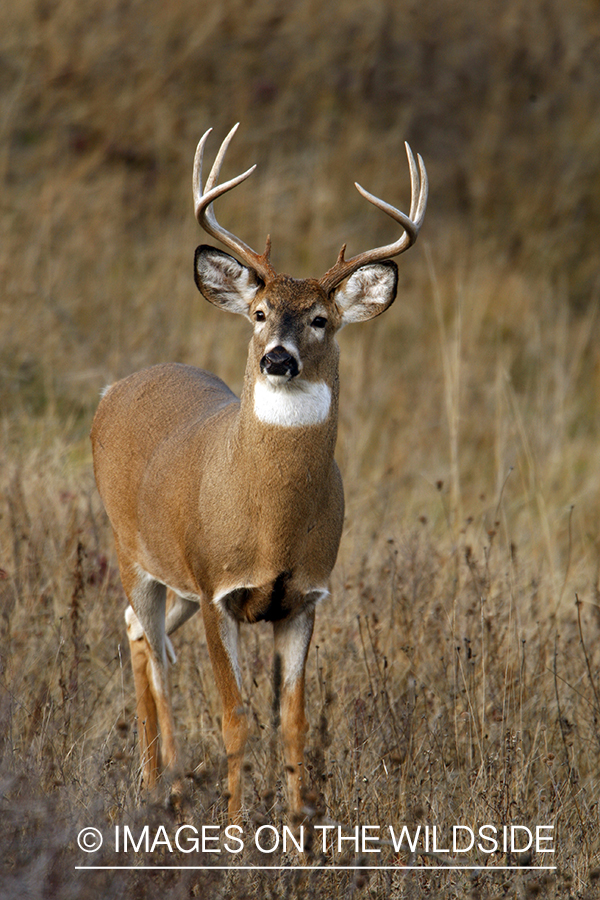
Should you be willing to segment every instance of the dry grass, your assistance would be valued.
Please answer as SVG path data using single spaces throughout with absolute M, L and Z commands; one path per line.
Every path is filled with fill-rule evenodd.
M 600 24 L 597 2 L 391 2 L 197 3 L 23 0 L 0 8 L 0 400 L 2 439 L 0 451 L 0 897 L 70 896 L 353 897 L 593 897 L 598 895 L 600 766 L 599 604 L 598 327 L 600 192 Z M 402 261 L 398 302 L 383 319 L 342 333 L 342 391 L 338 456 L 345 477 L 348 516 L 331 598 L 321 607 L 308 672 L 311 791 L 315 820 L 354 824 L 554 824 L 556 873 L 358 873 L 83 872 L 75 837 L 84 825 L 176 828 L 182 816 L 196 825 L 222 822 L 225 763 L 220 737 L 219 706 L 200 623 L 192 622 L 174 637 L 180 661 L 174 672 L 176 713 L 189 793 L 183 812 L 138 795 L 133 689 L 122 618 L 123 602 L 109 530 L 93 484 L 87 434 L 100 387 L 134 369 L 165 359 L 201 364 L 240 388 L 247 330 L 202 302 L 192 284 L 191 261 L 198 234 L 191 211 L 191 161 L 196 140 L 209 124 L 219 139 L 237 118 L 243 122 L 227 163 L 233 173 L 257 160 L 257 175 L 221 206 L 220 219 L 257 248 L 271 231 L 275 266 L 299 275 L 323 273 L 345 239 L 351 252 L 388 239 L 387 225 L 354 194 L 352 179 L 404 207 L 409 184 L 401 143 L 406 137 L 424 157 L 431 177 L 431 200 L 422 239 Z M 286 822 L 277 737 L 272 730 L 269 629 L 244 630 L 244 681 L 253 729 L 246 788 L 250 825 Z M 189 865 L 186 855 L 155 852 L 153 861 Z M 244 861 L 260 865 L 265 856 L 248 848 Z M 114 863 L 106 849 L 93 862 Z

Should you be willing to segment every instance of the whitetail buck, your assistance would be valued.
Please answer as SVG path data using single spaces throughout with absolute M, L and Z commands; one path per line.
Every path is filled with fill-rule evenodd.
M 241 398 L 237 398 L 219 378 L 200 369 L 178 364 L 156 365 L 117 382 L 104 393 L 91 432 L 96 481 L 113 528 L 123 586 L 130 603 L 125 614 L 132 659 L 145 784 L 154 785 L 162 763 L 173 769 L 177 756 L 168 677 L 168 664 L 175 659 L 169 636 L 201 607 L 210 656 L 223 707 L 222 727 L 228 762 L 229 817 L 238 821 L 241 813 L 241 771 L 248 728 L 242 702 L 238 642 L 239 623 L 263 620 L 273 623 L 275 656 L 280 674 L 281 727 L 291 809 L 301 811 L 304 739 L 308 727 L 304 710 L 304 676 L 316 605 L 326 595 L 341 536 L 344 510 L 342 480 L 334 458 L 338 415 L 338 347 L 334 334 L 346 324 L 371 319 L 389 308 L 397 291 L 397 266 L 388 260 L 413 245 L 421 226 L 427 201 L 427 176 L 420 156 L 418 168 L 407 144 L 412 194 L 410 212 L 407 216 L 355 185 L 364 197 L 395 220 L 404 230 L 397 242 L 345 259 L 343 247 L 334 266 L 319 279 L 298 280 L 275 272 L 269 260 L 270 240 L 261 256 L 217 223 L 212 202 L 247 178 L 255 167 L 223 184 L 216 184 L 233 129 L 223 143 L 203 190 L 202 161 L 208 131 L 198 145 L 194 167 L 193 188 L 197 220 L 208 233 L 237 254 L 244 263 L 213 247 L 202 245 L 195 252 L 195 282 L 205 298 L 219 308 L 244 315 L 253 325 Z M 174 593 L 167 608 L 167 587 Z

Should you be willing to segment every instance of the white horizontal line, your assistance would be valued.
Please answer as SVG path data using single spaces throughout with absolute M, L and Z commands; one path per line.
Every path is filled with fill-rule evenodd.
M 461 866 L 400 865 L 390 866 L 349 866 L 327 865 L 305 866 L 301 865 L 277 866 L 255 866 L 251 865 L 229 866 L 224 865 L 186 866 L 122 865 L 124 866 L 74 866 L 78 870 L 224 870 L 239 871 L 244 870 L 251 871 L 274 870 L 282 871 L 305 870 L 332 870 L 355 871 L 382 870 L 393 871 L 420 870 L 442 871 L 473 870 L 484 872 L 497 871 L 519 871 L 532 870 L 539 871 L 556 870 L 557 866 L 520 866 L 516 865 L 500 866 L 467 865 Z

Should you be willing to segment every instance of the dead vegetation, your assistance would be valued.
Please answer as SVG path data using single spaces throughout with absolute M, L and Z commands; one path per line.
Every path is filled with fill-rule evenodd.
M 0 412 L 0 783 L 1 896 L 268 897 L 594 897 L 598 895 L 599 667 L 598 635 L 600 357 L 598 347 L 600 164 L 600 24 L 596 2 L 406 3 L 198 3 L 24 0 L 0 9 Z M 256 161 L 258 172 L 233 198 L 224 198 L 220 219 L 256 247 L 272 232 L 274 265 L 295 275 L 323 274 L 346 239 L 352 253 L 387 240 L 386 224 L 366 212 L 352 180 L 403 206 L 404 138 L 425 157 L 432 184 L 430 206 L 418 247 L 401 260 L 399 297 L 386 319 L 343 333 L 339 459 L 346 485 L 348 515 L 331 597 L 320 608 L 308 672 L 312 824 L 508 824 L 550 824 L 556 827 L 556 871 L 486 872 L 485 866 L 529 860 L 475 855 L 478 872 L 174 871 L 80 871 L 89 860 L 75 842 L 81 828 L 93 825 L 107 835 L 126 823 L 132 829 L 223 824 L 225 771 L 218 703 L 200 624 L 192 621 L 176 635 L 175 711 L 188 778 L 184 809 L 139 795 L 133 692 L 111 536 L 94 487 L 87 435 L 100 388 L 109 381 L 159 360 L 189 361 L 211 369 L 239 389 L 247 336 L 243 325 L 210 309 L 193 287 L 192 258 L 198 235 L 191 204 L 191 164 L 197 139 L 212 124 L 216 142 L 238 118 L 242 123 L 228 163 L 235 172 Z M 245 691 L 253 729 L 246 782 L 249 828 L 287 822 L 272 707 L 269 633 L 257 626 L 243 633 Z M 187 866 L 190 856 L 158 847 L 142 861 Z M 242 863 L 264 866 L 266 856 L 248 846 Z M 115 865 L 107 843 L 93 863 Z M 214 865 L 211 854 L 194 854 L 194 865 Z M 305 857 L 313 865 L 324 861 L 314 844 Z M 381 858 L 407 864 L 409 850 Z

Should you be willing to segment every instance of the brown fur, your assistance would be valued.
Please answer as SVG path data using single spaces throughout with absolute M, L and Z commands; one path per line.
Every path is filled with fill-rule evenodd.
M 371 318 L 387 309 L 396 295 L 397 269 L 391 261 L 370 265 L 340 261 L 329 287 L 314 279 L 298 280 L 273 272 L 266 253 L 259 256 L 218 226 L 201 191 L 198 153 L 194 176 L 198 218 L 205 227 L 242 255 L 248 266 L 209 246 L 196 249 L 195 282 L 206 299 L 223 309 L 245 315 L 254 325 L 240 401 L 216 376 L 194 367 L 172 364 L 156 366 L 125 378 L 107 391 L 98 408 L 91 433 L 96 481 L 114 531 L 123 585 L 130 603 L 126 616 L 133 663 L 145 782 L 153 786 L 160 770 L 159 729 L 164 765 L 173 770 L 177 760 L 168 675 L 168 637 L 201 606 L 211 661 L 223 706 L 223 736 L 228 755 L 229 819 L 239 820 L 242 800 L 241 771 L 248 728 L 241 698 L 237 646 L 239 622 L 272 621 L 276 663 L 280 672 L 281 723 L 291 808 L 301 811 L 304 738 L 308 726 L 304 709 L 304 673 L 317 603 L 325 594 L 340 542 L 344 512 L 342 480 L 334 458 L 338 412 L 338 346 L 334 335 L 342 325 Z M 399 248 L 415 239 L 420 223 L 406 225 L 413 236 Z M 174 592 L 174 603 L 166 610 L 166 587 Z M 426 181 L 418 202 L 425 210 Z M 415 188 L 414 159 L 410 179 Z
M 221 380 L 197 368 L 164 364 L 135 374 L 110 387 L 100 404 L 92 428 L 95 476 L 114 530 L 124 587 L 133 608 L 139 612 L 137 567 L 186 597 L 196 597 L 202 607 L 210 655 L 224 705 L 223 730 L 229 765 L 230 817 L 239 818 L 241 799 L 241 767 L 247 730 L 238 684 L 219 628 L 223 616 L 229 614 L 239 621 L 291 619 L 307 605 L 312 630 L 313 591 L 325 588 L 336 557 L 343 521 L 343 494 L 340 474 L 333 457 L 337 430 L 338 354 L 334 333 L 339 317 L 330 301 L 332 322 L 325 340 L 300 349 L 306 377 L 327 380 L 332 392 L 331 412 L 324 422 L 306 429 L 282 428 L 258 422 L 252 411 L 253 386 L 265 347 L 265 337 L 250 342 L 244 391 L 239 401 Z M 155 782 L 160 766 L 157 720 L 166 746 L 165 761 L 173 766 L 175 759 L 166 669 L 156 691 L 148 672 L 153 649 L 144 637 L 131 640 L 145 778 L 149 786 Z M 295 809 L 301 806 L 301 768 L 306 727 L 302 666 L 301 683 L 285 684 L 282 691 L 282 726 L 291 802 Z M 293 330 L 295 317 L 304 320 L 317 300 L 324 306 L 324 292 L 289 279 L 260 297 Z M 238 585 L 252 586 L 234 590 L 216 607 L 213 597 Z M 155 669 L 161 670 L 160 652 L 155 652 Z
M 326 583 L 337 555 L 343 517 L 343 498 L 340 474 L 333 458 L 337 421 L 334 408 L 325 424 L 311 427 L 311 436 L 258 422 L 248 409 L 251 403 L 244 392 L 241 403 L 218 378 L 196 368 L 174 364 L 157 366 L 132 375 L 112 387 L 99 406 L 92 429 L 96 482 L 118 539 L 119 557 L 130 559 L 177 592 L 212 598 L 230 585 L 251 584 L 256 588 L 247 593 L 240 616 L 252 622 L 262 617 L 263 605 L 280 573 L 292 573 L 284 587 L 290 613 L 303 594 Z

